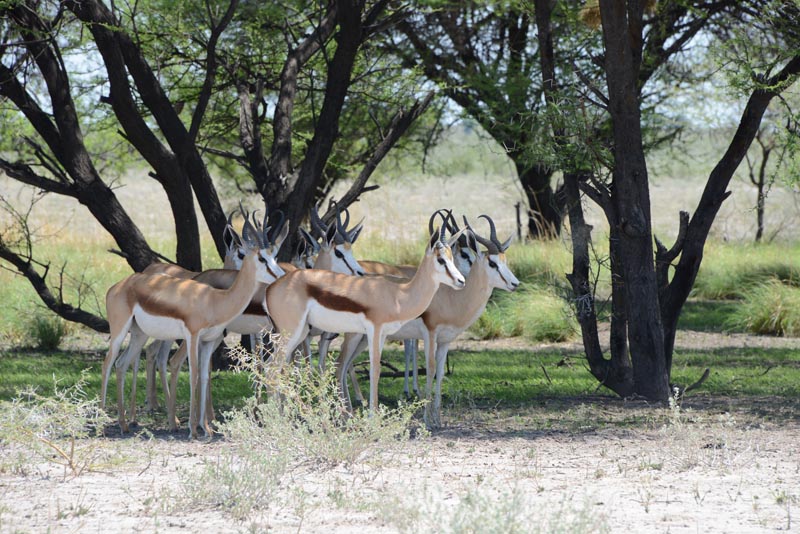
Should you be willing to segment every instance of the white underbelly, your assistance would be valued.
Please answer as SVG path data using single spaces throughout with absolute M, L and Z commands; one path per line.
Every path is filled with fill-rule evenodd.
M 265 328 L 269 329 L 272 326 L 269 320 L 264 316 L 250 315 L 241 315 L 228 324 L 227 329 L 228 331 L 240 334 L 256 334 Z
M 168 317 L 151 315 L 145 311 L 136 303 L 133 312 L 134 318 L 138 327 L 146 334 L 152 338 L 160 340 L 166 340 L 185 339 L 188 334 L 188 332 L 183 321 L 179 319 Z
M 312 299 L 308 305 L 308 316 L 307 323 L 316 328 L 327 332 L 348 333 L 367 333 L 367 322 L 364 314 L 329 310 Z
M 444 343 L 449 343 L 456 339 L 465 329 L 460 327 L 450 326 L 440 326 L 436 331 L 436 335 L 437 343 L 441 344 Z
M 413 336 L 397 337 L 398 333 L 406 329 L 406 325 L 416 320 L 410 321 L 399 321 L 387 323 L 383 324 L 383 334 L 387 336 L 391 336 L 392 339 L 405 339 L 409 337 L 415 337 Z M 409 326 L 409 331 L 411 331 L 412 326 Z

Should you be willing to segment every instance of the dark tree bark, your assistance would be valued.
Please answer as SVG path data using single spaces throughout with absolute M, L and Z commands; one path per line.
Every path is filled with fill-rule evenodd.
M 144 57 L 141 50 L 128 34 L 119 29 L 119 23 L 111 11 L 98 0 L 83 0 L 79 2 L 71 0 L 64 4 L 82 21 L 88 26 L 103 57 L 112 57 L 118 59 L 106 64 L 110 79 L 116 76 L 130 76 L 143 102 L 157 123 L 172 152 L 180 170 L 179 179 L 156 171 L 160 180 L 174 179 L 190 183 L 216 246 L 218 254 L 223 258 L 225 250 L 222 234 L 226 221 L 218 196 L 205 163 L 195 145 L 196 127 L 190 132 L 183 123 L 155 74 Z M 192 124 L 198 123 L 205 108 L 201 99 Z M 227 14 L 211 34 L 222 30 L 230 19 Z M 191 221 L 177 219 L 176 224 L 187 223 L 191 225 Z M 215 62 L 209 57 L 211 67 L 215 67 Z M 120 56 L 124 62 L 124 67 L 118 60 Z M 185 189 L 185 183 L 177 186 Z M 230 5 L 235 8 L 235 0 Z
M 643 45 L 642 30 L 644 1 L 601 0 L 600 4 L 605 50 L 605 69 L 608 88 L 609 112 L 612 123 L 614 154 L 613 185 L 611 201 L 618 218 L 617 239 L 627 320 L 629 350 L 631 354 L 635 392 L 651 400 L 666 401 L 670 395 L 669 376 L 665 354 L 663 334 L 656 282 L 647 169 L 642 139 L 639 94 L 637 85 Z
M 112 235 L 133 269 L 141 270 L 158 258 L 119 202 L 113 192 L 101 179 L 84 144 L 76 109 L 70 91 L 70 83 L 63 63 L 50 41 L 40 37 L 48 34 L 48 28 L 32 9 L 24 4 L 6 12 L 19 28 L 24 40 L 24 45 L 33 57 L 46 85 L 53 113 L 52 117 L 41 108 L 12 70 L 0 63 L 0 95 L 6 97 L 22 112 L 44 142 L 55 160 L 48 160 L 47 168 L 54 174 L 54 178 L 39 175 L 29 166 L 21 162 L 13 163 L 1 159 L 0 167 L 12 177 L 41 189 L 73 197 L 86 207 L 104 228 Z M 41 159 L 45 157 L 41 150 L 36 150 Z

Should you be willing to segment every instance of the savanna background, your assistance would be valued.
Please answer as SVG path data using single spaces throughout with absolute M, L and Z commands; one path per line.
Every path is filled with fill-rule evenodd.
M 374 417 L 359 411 L 345 426 L 333 415 L 337 401 L 329 377 L 297 370 L 284 406 L 254 404 L 252 385 L 260 379 L 257 367 L 215 371 L 212 379 L 220 433 L 209 441 L 195 442 L 167 430 L 164 410 L 142 415 L 132 434 L 119 434 L 113 409 L 99 410 L 100 365 L 107 349 L 108 336 L 56 316 L 10 262 L 0 260 L 0 484 L 0 532 L 84 531 L 221 532 L 753 532 L 795 531 L 800 492 L 800 236 L 800 194 L 791 135 L 796 88 L 789 86 L 771 111 L 734 177 L 709 233 L 700 270 L 679 319 L 670 379 L 679 393 L 660 403 L 637 394 L 623 399 L 601 385 L 588 368 L 572 291 L 566 277 L 572 268 L 572 235 L 566 219 L 559 234 L 543 240 L 528 234 L 528 201 L 510 152 L 458 105 L 437 107 L 439 123 L 423 122 L 417 135 L 436 130 L 435 142 L 390 150 L 368 180 L 379 188 L 364 192 L 350 206 L 351 218 L 364 220 L 364 231 L 353 249 L 357 258 L 415 264 L 424 250 L 429 213 L 445 206 L 486 231 L 480 213 L 492 216 L 501 239 L 519 233 L 508 252 L 509 265 L 523 285 L 513 294 L 496 291 L 482 316 L 451 349 L 444 385 L 443 427 L 429 432 L 421 422 L 419 399 L 405 399 L 400 376 L 381 379 L 382 412 Z M 8 169 L 0 178 L 2 241 L 28 252 L 58 298 L 102 318 L 106 288 L 132 272 L 131 262 L 109 250 L 121 247 L 78 201 L 23 184 Z M 744 103 L 741 92 L 707 83 L 680 89 L 662 115 L 681 125 L 646 153 L 654 237 L 671 244 L 679 234 L 679 210 L 694 211 L 710 174 L 735 131 Z M 109 147 L 114 125 L 86 135 L 105 180 L 152 250 L 172 259 L 181 247 L 170 201 L 135 150 Z M 608 351 L 612 294 L 609 254 L 609 224 L 600 207 L 584 197 L 586 220 L 592 226 L 591 271 L 601 344 Z M 263 209 L 264 201 L 232 167 L 216 161 L 208 171 L 225 214 L 236 208 Z M 357 167 L 337 159 L 325 175 L 339 177 L 317 191 L 318 200 L 344 197 L 353 187 Z M 776 142 L 764 167 L 767 191 L 762 237 L 756 244 L 758 196 L 749 174 L 758 172 L 770 142 Z M 221 265 L 208 223 L 197 228 L 203 268 Z M 384 357 L 387 376 L 403 369 L 402 346 L 388 343 Z M 178 388 L 179 416 L 187 417 L 188 382 L 183 376 Z M 3 135 L 2 160 L 14 159 L 14 141 Z M 5 107 L 5 132 L 19 125 Z M 565 175 L 556 171 L 549 180 L 555 190 Z M 517 224 L 517 205 L 522 206 L 522 228 Z

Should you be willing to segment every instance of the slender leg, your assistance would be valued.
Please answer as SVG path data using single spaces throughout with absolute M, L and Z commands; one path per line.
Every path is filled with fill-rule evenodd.
M 207 402 L 209 402 L 209 379 L 211 355 L 222 340 L 221 338 L 217 340 L 208 341 L 200 343 L 198 348 L 199 354 L 199 409 L 199 420 L 203 427 L 205 436 L 207 437 L 211 436 L 213 432 L 211 431 L 207 416 L 209 413 L 207 410 Z
M 441 388 L 443 379 L 445 372 L 445 366 L 449 349 L 449 342 L 444 342 L 441 344 L 437 344 L 436 353 L 436 386 L 435 395 L 433 403 L 432 421 L 434 426 L 437 427 L 441 426 L 441 405 L 442 397 Z
M 145 351 L 146 357 L 146 411 L 151 412 L 158 408 L 158 403 L 155 382 L 155 377 L 157 362 L 157 358 L 160 353 L 162 347 L 166 342 L 160 340 L 156 340 L 146 347 Z
M 366 344 L 366 338 L 363 334 L 350 333 L 345 336 L 341 349 L 339 358 L 337 362 L 336 377 L 342 399 L 352 412 L 353 407 L 347 382 L 347 374 L 352 368 L 352 363 L 355 358 L 364 348 Z M 354 387 L 357 392 L 357 395 L 363 404 L 363 399 L 358 388 L 358 384 L 354 382 Z
M 406 398 L 410 398 L 410 389 L 409 385 L 411 362 L 412 357 L 411 350 L 411 340 L 406 338 L 403 342 L 404 348 L 405 363 L 404 378 L 404 394 Z
M 370 364 L 370 405 L 369 403 L 370 412 L 374 413 L 378 405 L 378 385 L 381 369 L 381 357 L 383 345 L 385 338 L 382 332 L 381 326 L 377 326 L 372 332 L 367 331 L 367 335 L 369 342 Z
M 102 366 L 101 399 L 101 408 L 105 409 L 107 394 L 107 388 L 112 366 L 117 360 L 122 343 L 127 335 L 133 320 L 131 316 L 121 330 L 111 337 L 109 350 Z
M 411 342 L 413 381 L 413 391 L 418 397 L 422 395 L 420 395 L 420 391 L 418 377 L 418 372 L 419 368 L 418 361 L 418 340 L 414 339 Z
M 161 380 L 163 393 L 165 400 L 165 405 L 170 397 L 170 391 L 169 387 L 167 369 L 169 353 L 172 343 L 170 342 L 163 342 L 157 355 L 156 364 L 158 368 Z M 157 397 L 155 393 L 155 386 L 154 389 L 154 396 L 155 404 L 157 407 Z
M 188 355 L 187 351 L 186 342 L 180 344 L 178 351 L 172 357 L 169 362 L 170 372 L 169 397 L 167 400 L 167 411 L 170 430 L 175 431 L 179 425 L 179 421 L 176 415 L 177 384 L 180 370 Z
M 423 419 L 427 427 L 431 427 L 431 405 L 433 385 L 434 371 L 436 367 L 435 356 L 435 335 L 429 331 L 426 330 L 423 335 L 424 350 L 426 357 L 426 381 L 425 398 L 427 402 L 425 406 Z
M 122 356 L 116 361 L 117 397 L 119 425 L 122 432 L 128 432 L 129 428 L 126 418 L 124 403 L 124 389 L 125 375 L 130 365 L 133 358 L 139 359 L 142 348 L 149 337 L 133 322 L 130 328 L 131 337 L 127 348 Z M 132 416 L 135 421 L 135 397 L 132 401 Z M 135 394 L 135 391 L 131 393 Z
M 189 431 L 190 430 L 189 436 L 192 440 L 197 437 L 198 411 L 199 383 L 200 372 L 199 374 L 199 355 L 198 353 L 199 337 L 192 336 L 185 339 L 186 343 L 189 362 L 190 386 Z

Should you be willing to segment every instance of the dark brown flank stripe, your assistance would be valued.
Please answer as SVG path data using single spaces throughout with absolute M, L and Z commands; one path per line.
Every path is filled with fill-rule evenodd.
M 252 315 L 265 317 L 268 315 L 265 311 L 261 302 L 257 302 L 251 301 L 248 305 L 246 309 L 244 310 L 243 315 Z
M 333 293 L 311 283 L 307 290 L 309 296 L 314 299 L 322 305 L 327 308 L 339 311 L 355 313 L 366 313 L 367 307 L 347 297 Z

